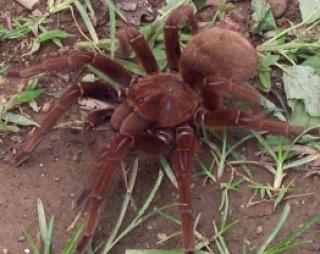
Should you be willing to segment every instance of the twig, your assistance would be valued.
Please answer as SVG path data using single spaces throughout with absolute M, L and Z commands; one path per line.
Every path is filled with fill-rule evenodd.
M 80 210 L 77 214 L 73 221 L 69 226 L 66 231 L 68 232 L 73 231 L 73 230 L 81 217 L 83 213 L 83 210 Z

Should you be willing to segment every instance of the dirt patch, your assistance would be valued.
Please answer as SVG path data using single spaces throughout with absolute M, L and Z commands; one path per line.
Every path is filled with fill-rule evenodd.
M 88 152 L 83 146 L 81 132 L 64 128 L 52 131 L 36 150 L 29 161 L 19 168 L 14 167 L 11 163 L 15 151 L 28 134 L 29 127 L 16 134 L 0 134 L 0 251 L 7 248 L 10 253 L 22 253 L 26 248 L 30 248 L 23 235 L 23 228 L 39 240 L 36 206 L 37 199 L 41 199 L 45 206 L 47 215 L 55 215 L 54 253 L 59 253 L 70 233 L 65 231 L 77 213 L 73 208 L 85 182 L 92 161 Z M 277 222 L 283 205 L 273 211 L 273 202 L 263 202 L 247 208 L 247 204 L 255 192 L 242 183 L 238 191 L 230 193 L 230 220 L 240 220 L 236 226 L 224 234 L 231 253 L 241 253 L 244 240 L 250 241 L 252 247 L 257 247 Z M 288 200 L 292 208 L 289 218 L 277 240 L 281 239 L 320 210 L 320 196 L 318 192 L 319 176 L 304 177 L 306 168 L 290 172 L 287 183 L 294 180 L 294 185 L 298 190 L 295 194 L 304 194 Z M 156 244 L 163 234 L 168 235 L 179 232 L 180 228 L 163 217 L 157 215 L 152 217 L 136 229 L 115 246 L 112 253 L 124 253 L 126 248 L 181 248 L 180 236 L 176 237 L 160 245 Z M 219 183 L 204 183 L 203 177 L 198 175 L 199 170 L 195 169 L 192 181 L 194 215 L 201 214 L 198 230 L 208 236 L 213 235 L 212 219 L 219 223 L 220 215 L 221 189 Z M 118 216 L 122 199 L 126 192 L 122 171 L 118 170 L 106 199 L 104 210 L 94 242 L 99 243 L 107 238 Z M 20 41 L 0 41 L 0 62 L 4 61 L 12 66 L 19 67 L 36 62 L 55 49 L 51 46 L 44 47 L 34 55 L 23 58 L 22 63 L 20 55 L 29 51 Z M 136 205 L 140 207 L 150 191 L 157 177 L 160 166 L 156 159 L 141 157 L 137 182 L 133 195 Z M 47 88 L 47 93 L 63 89 L 79 76 L 82 70 L 70 72 L 65 71 L 58 74 L 46 74 L 40 78 L 39 85 Z M 160 207 L 177 201 L 177 193 L 175 187 L 165 178 L 152 206 Z M 314 241 L 305 247 L 287 253 L 311 254 L 320 252 L 320 226 L 315 226 L 302 239 Z M 9 80 L 0 89 L 0 94 L 10 99 L 24 84 L 25 80 Z M 14 3 L 7 4 L 0 0 L 1 14 L 24 15 L 26 11 Z M 72 33 L 76 30 L 68 12 L 57 17 L 62 28 Z M 272 179 L 268 173 L 260 168 L 252 168 L 253 178 L 258 181 L 271 183 Z M 77 104 L 59 122 L 68 122 L 81 118 Z M 253 155 L 257 149 L 257 144 L 252 142 L 243 147 L 245 158 L 259 160 Z M 97 8 L 102 11 L 98 21 L 99 26 L 98 31 L 102 34 L 107 32 L 105 28 L 107 17 L 103 9 Z M 37 114 L 27 109 L 23 109 L 36 121 L 43 118 L 44 112 Z M 39 99 L 38 104 L 52 103 L 53 98 L 46 94 Z M 131 207 L 123 225 L 128 223 L 135 214 L 135 210 Z M 296 19 L 297 9 L 289 5 L 290 19 Z M 149 1 L 154 11 L 161 5 L 163 1 Z M 221 182 L 227 181 L 231 175 L 231 169 L 228 169 Z M 241 5 L 246 12 L 250 1 L 242 1 Z M 200 158 L 209 157 L 208 151 L 204 148 Z M 112 133 L 107 132 L 104 136 L 100 133 L 96 134 L 103 140 Z M 173 208 L 169 212 L 178 216 L 177 208 Z M 136 19 L 144 17 L 141 13 L 131 16 Z M 231 133 L 237 139 L 245 134 Z M 40 3 L 39 10 L 45 10 L 45 3 Z M 70 45 L 79 38 L 75 37 L 68 41 Z M 127 162 L 130 166 L 132 155 Z M 102 4 L 97 0 L 97 7 Z

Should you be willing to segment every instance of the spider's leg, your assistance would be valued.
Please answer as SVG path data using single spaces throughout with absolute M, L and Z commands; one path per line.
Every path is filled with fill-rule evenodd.
M 47 132 L 51 129 L 58 119 L 62 116 L 65 111 L 69 109 L 74 102 L 80 97 L 86 97 L 93 98 L 106 101 L 113 103 L 118 100 L 118 91 L 112 88 L 111 85 L 107 85 L 99 82 L 93 83 L 80 83 L 74 84 L 70 86 L 65 90 L 61 96 L 54 104 L 46 115 L 42 123 L 40 128 L 38 128 L 28 140 L 21 150 L 17 154 L 15 158 L 15 163 L 17 166 L 21 164 L 28 159 L 31 152 L 35 149 Z
M 243 100 L 247 102 L 252 106 L 253 110 L 254 111 L 258 111 L 262 101 L 262 97 L 259 93 L 254 91 L 250 89 L 248 89 L 241 85 L 237 84 L 230 80 L 223 78 L 211 77 L 207 77 L 204 81 L 204 85 L 203 90 L 205 94 L 206 90 L 214 93 L 218 95 L 216 96 L 222 96 L 226 94 L 230 94 L 235 97 Z
M 143 36 L 139 31 L 137 27 L 133 26 L 128 26 L 125 28 L 126 38 L 133 49 L 139 61 L 143 67 L 147 74 L 159 73 L 159 68 L 155 58 L 147 42 Z
M 189 22 L 189 25 L 193 31 L 191 32 L 196 32 L 198 29 L 197 23 L 193 16 L 193 7 L 190 5 L 182 5 L 182 6 L 173 11 L 173 12 L 168 18 L 165 24 L 164 29 L 164 38 L 166 53 L 167 58 L 169 67 L 171 71 L 179 71 L 179 61 L 181 54 L 181 50 L 179 38 L 179 26 L 182 22 L 187 21 Z
M 105 193 L 115 168 L 121 159 L 127 152 L 130 147 L 136 142 L 140 143 L 139 137 L 135 137 L 136 134 L 144 131 L 148 126 L 148 122 L 143 119 L 137 112 L 133 111 L 123 119 L 123 122 L 120 128 L 120 132 L 114 138 L 110 140 L 104 148 L 100 151 L 98 160 L 97 160 L 96 164 L 89 174 L 89 179 L 88 183 L 77 202 L 77 206 L 83 206 L 87 208 L 88 214 L 87 220 L 82 238 L 79 240 L 76 253 L 81 254 L 85 253 L 96 228 L 101 208 L 101 200 Z M 116 111 L 113 115 L 118 113 Z M 119 118 L 123 117 L 121 114 Z
M 36 74 L 47 71 L 59 70 L 67 68 L 72 68 L 82 66 L 86 64 L 90 64 L 104 73 L 112 79 L 118 83 L 125 86 L 129 86 L 133 79 L 132 75 L 119 63 L 111 59 L 104 55 L 96 53 L 77 51 L 65 56 L 56 57 L 51 59 L 45 59 L 43 63 L 26 68 L 19 71 L 15 71 L 15 70 L 7 72 L 7 77 L 18 77 L 23 78 L 30 77 Z
M 208 91 L 203 89 L 202 92 L 202 94 L 203 104 L 205 108 L 211 111 L 215 111 L 219 110 L 224 109 L 224 100 L 223 96 L 212 91 Z
M 173 140 L 173 132 L 170 130 L 158 130 L 154 133 L 151 133 L 143 131 L 134 134 L 134 140 L 133 149 L 141 150 L 147 154 L 151 154 L 155 155 L 164 153 Z M 87 207 L 91 194 L 92 190 L 92 186 L 96 186 L 96 182 L 99 178 L 100 170 L 94 167 L 90 172 L 88 179 L 88 184 L 83 190 L 81 194 L 76 203 L 76 209 L 81 209 L 79 208 Z M 97 147 L 93 147 L 95 148 L 91 150 L 95 152 L 93 156 L 98 162 L 101 155 L 101 150 L 97 152 Z M 107 114 L 109 112 L 104 112 Z M 99 112 L 96 113 L 99 115 Z
M 133 142 L 132 138 L 126 135 L 118 134 L 110 139 L 106 145 L 101 151 L 99 160 L 95 164 L 94 168 L 91 170 L 90 175 L 89 183 L 91 188 L 86 192 L 87 200 L 87 213 L 88 213 L 85 227 L 82 236 L 78 242 L 77 247 L 77 254 L 82 254 L 86 253 L 89 244 L 97 226 L 98 221 L 101 209 L 101 204 L 102 200 L 106 193 L 107 188 L 110 182 L 115 169 L 119 163 L 119 162 L 125 155 Z
M 304 131 L 306 127 L 294 125 L 291 125 L 286 122 L 266 118 L 259 115 L 254 114 L 242 111 L 241 110 L 227 109 L 228 110 L 212 111 L 206 112 L 203 117 L 204 119 L 204 124 L 211 127 L 219 127 L 242 126 L 247 127 L 254 130 L 266 130 L 276 134 L 280 134 L 286 136 L 291 135 L 295 135 L 299 134 Z M 320 128 L 316 128 L 307 133 L 319 136 L 320 134 Z
M 194 252 L 193 222 L 192 211 L 191 199 L 190 192 L 191 176 L 191 172 L 193 168 L 193 159 L 198 143 L 192 128 L 188 126 L 184 126 L 177 129 L 177 141 L 175 149 L 171 158 L 171 163 L 173 168 L 177 175 L 177 177 L 179 192 L 181 205 L 180 208 L 182 227 L 182 235 L 184 250 L 186 254 L 193 254 Z
M 83 138 L 86 145 L 90 153 L 93 158 L 97 159 L 98 156 L 100 152 L 100 148 L 96 145 L 96 136 L 94 132 L 93 134 L 93 130 L 100 125 L 110 120 L 112 115 L 114 112 L 114 108 L 109 108 L 105 109 L 99 110 L 93 112 L 88 115 L 84 123 L 83 130 Z

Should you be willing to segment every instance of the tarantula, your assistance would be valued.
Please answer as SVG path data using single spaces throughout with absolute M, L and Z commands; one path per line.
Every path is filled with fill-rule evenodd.
M 44 119 L 40 128 L 36 130 L 16 156 L 16 165 L 22 164 L 63 113 L 80 97 L 89 97 L 115 104 L 115 109 L 102 109 L 89 114 L 84 124 L 84 140 L 95 160 L 95 163 L 89 174 L 88 183 L 79 199 L 79 203 L 85 205 L 88 213 L 84 232 L 78 244 L 77 253 L 84 253 L 96 229 L 101 208 L 101 203 L 112 176 L 120 161 L 130 149 L 136 149 L 149 154 L 168 154 L 173 168 L 177 176 L 181 206 L 182 236 L 184 251 L 188 254 L 194 254 L 193 224 L 190 191 L 191 172 L 193 167 L 193 158 L 198 146 L 197 125 L 212 127 L 244 126 L 256 130 L 266 130 L 285 135 L 300 133 L 303 128 L 263 117 L 256 111 L 261 101 L 261 95 L 240 85 L 255 73 L 259 65 L 259 61 L 256 51 L 247 39 L 238 33 L 217 27 L 199 31 L 193 15 L 193 7 L 184 4 L 174 11 L 167 19 L 164 28 L 165 47 L 169 71 L 161 72 L 148 44 L 136 27 L 127 25 L 125 29 L 125 37 L 146 73 L 144 77 L 136 77 L 117 62 L 104 55 L 87 52 L 77 51 L 68 55 L 46 60 L 41 64 L 19 71 L 12 71 L 7 75 L 22 78 L 31 76 L 41 72 L 80 66 L 89 63 L 103 72 L 116 82 L 121 84 L 126 88 L 116 89 L 106 82 L 83 83 L 78 82 L 68 87 L 54 105 Z M 102 149 L 97 149 L 93 133 L 94 128 L 108 120 L 115 133 Z M 248 102 L 252 107 L 252 112 L 245 112 L 238 109 L 226 109 L 224 99 L 226 94 Z M 195 35 L 181 53 L 179 38 L 179 25 L 186 21 L 192 29 Z

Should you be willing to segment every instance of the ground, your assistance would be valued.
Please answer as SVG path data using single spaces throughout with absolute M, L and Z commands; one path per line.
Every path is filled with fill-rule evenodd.
M 12 159 L 21 142 L 25 139 L 31 128 L 21 128 L 20 132 L 14 134 L 0 133 L 0 250 L 4 253 L 21 253 L 30 246 L 24 236 L 24 230 L 30 233 L 39 243 L 38 223 L 36 211 L 37 200 L 41 199 L 45 207 L 46 215 L 55 215 L 55 227 L 53 245 L 53 253 L 59 253 L 71 232 L 65 232 L 77 213 L 73 208 L 85 182 L 92 159 L 83 145 L 81 131 L 62 127 L 52 131 L 36 150 L 28 161 L 20 167 L 12 166 Z M 294 185 L 298 190 L 293 197 L 283 202 L 273 211 L 273 201 L 265 201 L 248 207 L 249 200 L 254 194 L 253 190 L 248 188 L 248 184 L 241 184 L 239 190 L 230 193 L 229 221 L 239 220 L 238 224 L 224 234 L 231 253 L 241 253 L 244 240 L 250 241 L 252 247 L 257 247 L 276 223 L 285 203 L 291 203 L 291 211 L 283 229 L 276 240 L 280 240 L 320 210 L 320 196 L 317 191 L 320 179 L 317 175 L 306 177 L 307 168 L 300 168 L 290 171 L 285 183 L 294 181 Z M 194 215 L 202 214 L 198 230 L 208 236 L 213 234 L 212 220 L 219 222 L 220 218 L 219 208 L 221 197 L 220 183 L 227 182 L 232 175 L 232 167 L 227 167 L 224 177 L 216 183 L 208 182 L 204 185 L 204 178 L 198 174 L 199 170 L 195 168 L 192 187 Z M 137 248 L 141 249 L 154 248 L 170 249 L 182 247 L 179 236 L 159 245 L 157 243 L 163 234 L 168 235 L 179 231 L 179 227 L 163 217 L 156 214 L 138 227 L 116 245 L 111 253 L 123 253 L 126 248 Z M 106 199 L 104 210 L 94 242 L 99 243 L 107 238 L 119 213 L 122 199 L 126 192 L 122 171 L 118 170 Z M 21 64 L 21 54 L 28 52 L 21 41 L 0 41 L 0 62 L 5 62 L 17 68 L 37 61 L 49 52 L 55 50 L 54 46 L 48 45 L 31 56 L 26 56 Z M 151 159 L 141 156 L 138 177 L 133 197 L 139 208 L 152 188 L 161 167 L 156 158 Z M 51 92 L 67 87 L 70 81 L 80 73 L 63 71 L 61 75 L 49 74 L 40 77 L 39 86 L 46 87 Z M 177 197 L 175 188 L 166 177 L 151 206 L 158 207 L 175 202 Z M 311 254 L 320 252 L 320 226 L 314 226 L 302 238 L 306 240 L 313 240 L 311 245 L 286 253 Z M 6 98 L 13 96 L 25 84 L 27 80 L 7 80 L 4 84 L 0 84 L 0 94 Z M 22 15 L 29 13 L 13 2 L 9 3 L 0 0 L 1 14 Z M 241 148 L 242 156 L 249 160 L 259 160 L 256 154 L 258 143 L 250 142 Z M 272 178 L 266 170 L 258 167 L 251 169 L 255 180 L 271 184 Z M 64 123 L 79 119 L 79 108 L 76 104 L 59 122 Z M 76 30 L 66 11 L 61 18 L 61 26 L 71 32 Z M 28 114 L 36 121 L 40 121 L 46 112 L 36 113 L 25 107 L 24 112 Z M 231 140 L 235 140 L 246 135 L 241 131 L 230 131 Z M 52 103 L 53 98 L 46 94 L 39 99 L 38 104 Z M 134 215 L 134 209 L 130 207 L 124 223 L 126 225 Z M 206 160 L 210 155 L 204 146 L 198 156 Z M 288 15 L 292 18 L 296 5 L 290 2 Z M 110 130 L 103 134 L 97 134 L 102 141 L 112 134 Z M 131 167 L 134 155 L 124 162 L 127 169 Z M 101 21 L 98 31 L 104 32 L 105 23 Z M 47 1 L 43 1 L 37 8 L 44 10 Z M 67 39 L 66 44 L 71 45 L 77 38 Z M 162 1 L 150 1 L 157 7 Z M 177 215 L 177 209 L 173 208 L 169 211 Z M 248 5 L 250 1 L 246 1 L 241 5 Z M 103 21 L 104 13 L 98 18 Z M 96 1 L 99 7 L 100 2 Z

